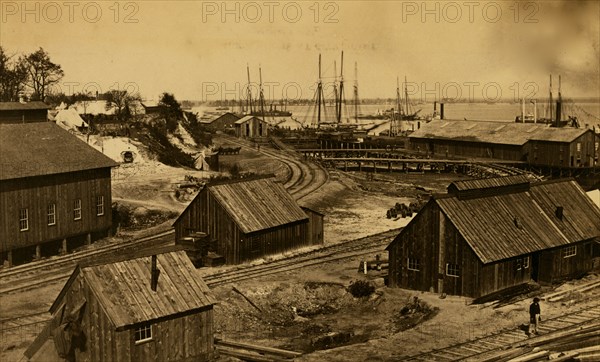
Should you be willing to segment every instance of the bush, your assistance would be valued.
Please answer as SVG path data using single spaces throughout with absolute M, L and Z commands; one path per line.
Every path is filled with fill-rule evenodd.
M 366 281 L 358 280 L 359 281 L 352 282 L 349 287 L 348 290 L 353 296 L 357 298 L 370 296 L 375 290 L 375 286 L 373 286 L 370 282 Z

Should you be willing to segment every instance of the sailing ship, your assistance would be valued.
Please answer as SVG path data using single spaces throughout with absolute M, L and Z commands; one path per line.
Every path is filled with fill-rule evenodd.
M 265 118 L 266 117 L 291 117 L 293 113 L 287 110 L 287 102 L 281 102 L 284 109 L 278 109 L 276 104 L 271 103 L 269 106 L 269 110 L 265 109 L 265 99 L 262 84 L 262 70 L 259 66 L 259 86 L 258 107 L 255 108 L 252 98 L 252 94 L 250 78 L 249 66 L 247 66 L 247 73 L 248 79 L 246 103 L 246 107 L 243 106 L 243 103 L 240 103 L 240 110 L 242 114 Z

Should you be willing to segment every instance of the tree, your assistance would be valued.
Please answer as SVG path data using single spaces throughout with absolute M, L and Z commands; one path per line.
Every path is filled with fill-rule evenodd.
M 104 96 L 107 102 L 106 105 L 106 109 L 108 110 L 114 107 L 115 109 L 115 114 L 119 120 L 127 120 L 131 118 L 131 114 L 134 113 L 131 109 L 135 101 L 140 101 L 139 95 L 130 93 L 126 90 L 112 90 L 107 93 Z
M 27 65 L 23 57 L 21 57 L 16 61 L 11 61 L 11 56 L 7 55 L 2 47 L 0 47 L 0 101 L 17 101 L 20 93 L 24 92 L 28 77 Z
M 174 95 L 170 93 L 164 92 L 161 97 L 159 101 L 159 106 L 162 106 L 161 113 L 165 120 L 168 131 L 174 131 L 177 127 L 179 118 L 182 118 L 183 114 L 180 103 L 176 99 Z
M 64 73 L 60 65 L 56 64 L 51 61 L 47 52 L 40 47 L 37 51 L 25 57 L 28 67 L 30 86 L 34 92 L 34 98 L 43 101 L 50 86 L 59 82 L 64 75 Z

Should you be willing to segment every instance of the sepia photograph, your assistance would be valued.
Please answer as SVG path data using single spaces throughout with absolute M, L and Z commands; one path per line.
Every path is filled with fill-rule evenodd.
M 600 361 L 600 0 L 267 0 L 253 1 L 221 0 L 0 0 L 0 362 L 151 361 L 277 362 L 420 361 Z

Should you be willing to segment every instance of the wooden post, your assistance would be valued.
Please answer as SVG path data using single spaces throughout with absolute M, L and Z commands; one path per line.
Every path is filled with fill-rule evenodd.
M 91 243 L 91 233 L 88 233 L 86 236 L 86 245 L 90 245 Z
M 392 172 L 392 162 L 390 161 L 388 161 L 388 171 L 391 172 Z
M 344 171 L 347 172 L 347 161 L 344 161 Z
M 9 250 L 7 253 L 7 255 L 8 267 L 12 267 L 13 265 L 13 259 L 12 250 Z
M 376 162 L 377 161 L 373 161 L 373 173 L 377 173 Z
M 358 161 L 359 172 L 363 171 L 362 170 L 362 165 L 360 161 Z
M 41 259 L 41 247 L 40 245 L 36 245 L 35 250 L 35 256 L 36 260 L 37 260 Z
M 67 254 L 68 250 L 67 252 L 67 240 L 66 238 L 62 240 L 61 256 L 62 255 L 63 255 Z

